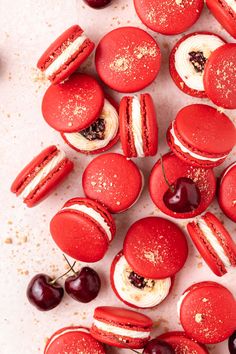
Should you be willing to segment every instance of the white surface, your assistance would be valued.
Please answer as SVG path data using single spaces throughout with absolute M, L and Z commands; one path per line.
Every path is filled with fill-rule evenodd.
M 0 311 L 0 354 L 30 354 L 43 353 L 45 339 L 58 329 L 72 324 L 87 326 L 91 324 L 93 310 L 98 304 L 124 306 L 113 294 L 109 285 L 109 269 L 111 260 L 122 247 L 122 240 L 130 224 L 139 218 L 151 215 L 161 215 L 150 200 L 147 188 L 147 178 L 157 157 L 140 159 L 136 162 L 145 174 L 146 184 L 144 191 L 138 203 L 125 213 L 115 216 L 118 232 L 105 259 L 93 266 L 101 274 L 103 286 L 97 300 L 86 305 L 81 304 L 66 296 L 60 306 L 50 312 L 42 313 L 38 311 L 28 303 L 25 294 L 26 286 L 33 275 L 38 272 L 44 272 L 50 275 L 58 275 L 64 272 L 65 266 L 61 253 L 50 238 L 48 225 L 52 216 L 62 207 L 64 202 L 72 197 L 83 196 L 81 185 L 81 176 L 85 167 L 92 157 L 85 157 L 66 146 L 58 133 L 52 130 L 44 121 L 41 114 L 41 100 L 48 84 L 35 79 L 35 67 L 38 59 L 47 46 L 64 30 L 75 23 L 79 23 L 86 32 L 96 43 L 108 31 L 122 25 L 135 25 L 145 28 L 135 14 L 131 0 L 114 0 L 114 5 L 99 12 L 85 7 L 81 0 L 40 0 L 36 1 L 24 0 L 12 1 L 0 0 L 0 21 L 1 25 L 0 48 L 0 87 L 1 143 L 0 148 L 1 168 L 0 172 L 1 190 L 0 217 L 1 234 L 0 283 L 1 292 Z M 21 168 L 43 148 L 54 143 L 59 144 L 74 161 L 76 165 L 75 171 L 56 191 L 51 197 L 33 209 L 28 209 L 9 191 L 10 185 Z M 211 279 L 227 286 L 236 296 L 235 279 L 235 271 L 220 279 L 211 273 L 189 240 L 189 257 L 182 271 L 177 275 L 175 285 L 168 299 L 156 309 L 140 311 L 151 316 L 155 323 L 154 335 L 167 330 L 180 329 L 176 307 L 177 301 L 181 293 L 194 282 Z M 168 72 L 168 54 L 173 45 L 181 36 L 167 37 L 148 31 L 158 40 L 163 54 L 162 69 L 157 79 L 148 90 L 153 96 L 157 111 L 160 141 L 159 152 L 165 153 L 168 149 L 165 138 L 166 129 L 180 108 L 190 103 L 209 102 L 206 100 L 194 99 L 184 94 L 173 84 Z M 205 8 L 199 21 L 190 31 L 207 30 L 214 31 L 226 38 L 230 38 Z M 227 344 L 223 343 L 209 348 L 213 354 L 227 354 Z M 217 169 L 219 174 L 235 157 L 235 150 L 224 164 Z M 83 67 L 85 72 L 93 72 L 92 56 Z M 224 217 L 225 223 L 235 235 L 235 225 Z M 211 208 L 223 219 L 216 202 Z M 110 353 L 130 353 L 129 351 L 112 349 Z M 235 111 L 227 112 L 234 120 L 236 116 Z M 180 221 L 180 225 L 185 226 L 187 221 Z M 8 238 L 12 240 L 12 244 L 5 243 Z M 114 151 L 120 151 L 119 144 Z

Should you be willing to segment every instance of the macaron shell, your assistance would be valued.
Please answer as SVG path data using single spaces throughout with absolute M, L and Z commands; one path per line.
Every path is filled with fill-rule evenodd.
M 201 104 L 192 104 L 181 109 L 178 113 L 175 120 L 174 129 L 177 136 L 186 147 L 199 154 L 208 157 L 220 157 L 230 152 L 236 143 L 236 131 L 234 125 L 231 121 L 225 114 L 218 111 L 214 108 L 210 106 Z
M 76 132 L 84 129 L 91 125 L 99 116 L 102 110 L 104 102 L 104 95 L 102 89 L 94 78 L 85 74 L 73 74 L 70 79 L 60 84 L 50 86 L 47 90 L 43 98 L 42 107 L 42 111 L 45 121 L 53 128 L 61 132 Z
M 144 150 L 145 156 L 153 156 L 157 153 L 158 143 L 158 130 L 157 119 L 154 104 L 151 95 L 147 94 L 141 94 L 140 101 L 141 99 L 141 110 L 143 113 L 144 118 L 143 120 L 144 128 L 143 140 L 144 142 L 143 147 L 144 145 Z
M 144 277 L 154 279 L 161 279 L 173 276 L 183 267 L 188 255 L 188 248 L 185 236 L 180 228 L 170 221 L 159 217 L 147 217 L 136 222 L 130 227 L 126 235 L 123 248 L 124 256 L 131 267 L 135 272 Z
M 185 354 L 183 353 L 190 354 L 207 354 L 209 353 L 206 348 L 202 345 L 187 337 L 185 333 L 186 332 L 177 331 L 175 332 L 168 332 L 158 337 L 157 338 L 164 341 L 172 346 L 176 354 Z
M 82 183 L 85 194 L 88 198 L 96 200 L 107 207 L 110 212 L 115 213 L 124 211 L 133 205 L 137 200 L 142 190 L 142 176 L 137 166 L 130 160 L 129 160 L 123 155 L 115 153 L 108 153 L 99 156 L 92 160 L 83 173 Z
M 161 54 L 159 46 L 153 38 L 146 32 L 136 27 L 122 27 L 114 30 L 105 35 L 97 46 L 95 61 L 97 72 L 106 85 L 119 92 L 136 92 L 148 86 L 156 77 L 160 69 L 161 61 Z
M 218 201 L 221 208 L 225 215 L 231 219 L 232 221 L 236 222 L 236 165 L 230 169 L 229 172 L 224 171 L 221 177 L 221 180 L 219 188 L 218 197 Z
M 65 158 L 62 162 L 51 171 L 50 175 L 46 176 L 46 178 L 37 186 L 35 190 L 34 190 L 24 199 L 24 203 L 26 203 L 28 207 L 32 207 L 36 205 L 44 199 L 51 193 L 52 193 L 55 187 L 62 182 L 65 178 L 73 169 L 74 165 L 72 161 L 71 161 L 67 158 Z
M 87 334 L 82 327 L 68 327 L 62 329 L 54 334 L 48 341 L 44 350 L 44 354 L 64 354 L 68 353 L 73 354 L 81 353 L 92 354 L 105 354 L 105 351 L 101 343 L 100 343 L 89 334 L 89 330 Z
M 191 166 L 178 157 L 172 153 L 169 153 L 163 156 L 163 163 L 166 175 L 168 180 L 170 184 L 173 184 L 178 178 L 185 177 L 192 179 L 198 187 L 201 193 L 201 201 L 197 209 L 191 212 L 187 213 L 176 213 L 167 208 L 163 200 L 163 196 L 168 191 L 168 187 L 164 178 L 160 160 L 155 164 L 151 172 L 149 180 L 149 189 L 150 195 L 155 205 L 164 213 L 172 217 L 182 219 L 186 219 L 194 217 L 200 214 L 206 210 L 213 200 L 216 192 L 216 179 L 213 170 L 209 169 L 204 169 L 196 167 Z
M 131 107 L 133 98 L 130 95 L 129 97 L 125 96 L 121 100 L 119 108 L 119 112 L 120 132 L 120 138 L 124 155 L 128 157 L 137 157 L 137 155 L 135 147 L 133 134 L 131 133 L 130 126 L 130 117 L 132 113 L 132 109 Z
M 236 109 L 236 43 L 229 43 L 220 47 L 213 52 L 207 62 L 205 68 L 203 80 L 204 80 L 204 85 L 207 96 L 212 100 L 212 102 L 221 107 L 228 109 Z
M 199 18 L 203 8 L 204 3 L 203 0 L 187 0 L 182 3 L 184 1 L 168 0 L 134 0 L 134 4 L 137 14 L 145 25 L 154 31 L 158 32 L 165 35 L 172 35 L 181 33 L 185 31 L 195 23 Z
M 180 321 L 187 335 L 200 343 L 213 344 L 223 341 L 231 335 L 235 328 L 236 320 L 236 305 L 235 300 L 229 290 L 224 287 L 219 285 L 215 286 L 212 283 L 210 286 L 200 283 L 199 287 L 192 288 L 183 300 L 180 310 Z
M 209 9 L 215 17 L 219 22 L 232 37 L 236 38 L 236 15 L 224 1 L 224 0 L 221 1 L 217 0 L 206 0 L 206 4 Z
M 73 258 L 85 262 L 96 262 L 103 258 L 108 248 L 109 240 L 107 235 L 102 227 L 93 218 L 86 214 L 78 211 L 72 208 L 73 209 L 63 209 L 54 216 L 50 223 L 50 232 L 55 242 L 61 250 Z M 95 202 L 87 202 L 87 200 L 83 198 L 74 198 L 65 204 L 64 207 L 71 207 L 71 205 L 79 203 L 94 209 L 96 210 L 94 206 Z M 101 205 L 98 209 L 104 212 L 102 215 L 105 219 L 107 224 L 110 226 L 112 237 L 114 237 L 115 231 L 115 225 L 111 217 L 106 219 L 105 210 Z
M 63 139 L 66 143 L 68 145 L 74 150 L 83 154 L 89 155 L 93 155 L 102 153 L 109 150 L 118 142 L 120 137 L 119 130 L 118 131 L 115 137 L 104 147 L 103 148 L 91 151 L 87 151 L 81 150 L 72 145 L 67 139 L 64 133 L 61 133 L 61 135 Z M 111 97 L 106 94 L 105 97 L 110 103 L 112 105 L 116 108 L 117 112 L 119 108 L 119 107 L 116 101 Z
M 224 41 L 225 40 L 221 37 L 213 33 L 205 31 L 199 31 L 201 32 L 196 32 L 188 34 L 181 38 L 175 45 L 172 50 L 170 54 L 169 63 L 169 68 L 171 76 L 174 82 L 179 89 L 188 95 L 193 96 L 191 97 L 206 98 L 207 96 L 205 92 L 206 91 L 199 91 L 191 88 L 187 86 L 178 73 L 176 69 L 175 62 L 175 55 L 177 50 L 182 42 L 183 42 L 188 38 L 197 35 L 201 35 L 201 34 L 218 36 L 220 39 Z

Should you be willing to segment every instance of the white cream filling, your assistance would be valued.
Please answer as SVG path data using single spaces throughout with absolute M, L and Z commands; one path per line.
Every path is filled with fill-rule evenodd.
M 171 285 L 171 278 L 162 279 L 158 280 L 146 279 L 147 283 L 146 288 L 140 289 L 131 284 L 130 280 L 127 278 L 132 270 L 128 264 L 124 256 L 121 256 L 116 264 L 113 276 L 113 279 L 116 290 L 121 298 L 125 301 L 131 304 L 139 307 L 146 308 L 153 307 L 157 305 L 165 299 L 169 293 Z
M 224 0 L 227 4 L 228 6 L 232 8 L 232 9 L 236 14 L 236 1 L 234 0 Z
M 64 159 L 65 159 L 66 156 L 64 152 L 65 151 L 59 150 L 57 154 L 40 170 L 38 172 L 32 180 L 26 186 L 20 194 L 19 196 L 24 199 L 26 198 L 45 177 L 50 174 L 53 169 Z
M 229 259 L 220 243 L 217 238 L 212 231 L 205 221 L 201 218 L 199 218 L 197 222 L 197 224 L 200 229 L 212 247 L 223 263 L 226 268 L 229 268 L 231 265 L 230 259 Z
M 215 158 L 204 157 L 195 153 L 194 153 L 185 147 L 179 140 L 176 135 L 174 131 L 174 125 L 172 122 L 172 127 L 170 131 L 170 133 L 172 136 L 174 140 L 174 144 L 180 148 L 183 153 L 187 153 L 194 158 L 199 159 L 197 160 L 208 161 L 214 162 L 219 161 L 227 157 L 227 155 L 221 156 L 223 157 Z
M 99 224 L 103 229 L 107 235 L 110 242 L 112 240 L 112 236 L 110 227 L 109 226 L 106 221 L 99 212 L 95 211 L 93 208 L 80 204 L 74 204 L 70 206 L 62 208 L 61 210 L 75 210 L 83 213 L 86 214 L 99 223 Z
M 83 33 L 82 35 L 81 35 L 77 38 L 60 54 L 48 67 L 44 72 L 46 77 L 49 78 L 61 68 L 72 56 L 76 53 L 87 38 Z
M 104 139 L 100 140 L 98 139 L 90 141 L 78 132 L 74 133 L 64 133 L 65 137 L 70 144 L 76 148 L 83 151 L 94 151 L 106 147 L 113 138 L 117 135 L 119 124 L 118 114 L 116 110 L 110 103 L 106 98 L 105 100 L 103 108 L 100 118 L 105 119 L 105 126 Z
M 194 67 L 190 60 L 189 53 L 193 51 L 198 53 L 198 51 L 203 52 L 204 58 L 208 59 L 212 52 L 224 44 L 225 44 L 218 36 L 206 34 L 198 34 L 190 36 L 181 43 L 176 51 L 175 56 L 175 64 L 176 70 L 183 81 L 189 88 L 200 91 L 204 91 L 203 78 L 203 72 L 197 72 Z
M 187 295 L 188 295 L 190 291 L 185 292 L 183 295 L 181 295 L 177 303 L 177 310 L 178 316 L 180 319 L 180 312 L 181 306 L 183 302 L 183 301 Z
M 137 96 L 133 96 L 131 106 L 132 117 L 131 115 L 132 123 L 132 128 L 131 126 L 133 136 L 134 138 L 134 143 L 135 147 L 138 157 L 144 157 L 143 143 L 142 132 L 142 120 L 141 107 L 140 100 Z
M 47 350 L 49 349 L 53 342 L 54 342 L 59 338 L 64 335 L 68 333 L 78 332 L 91 333 L 85 328 L 78 328 L 80 329 L 76 328 L 78 329 L 67 329 L 58 334 L 54 335 L 51 339 L 47 346 Z
M 232 168 L 236 166 L 236 162 L 234 163 L 228 167 L 221 178 L 221 184 L 224 178 L 229 172 Z
M 112 334 L 117 335 L 128 337 L 136 339 L 144 339 L 149 337 L 150 335 L 150 331 L 147 332 L 143 331 L 137 331 L 119 327 L 94 319 L 94 325 L 100 330 L 105 331 Z

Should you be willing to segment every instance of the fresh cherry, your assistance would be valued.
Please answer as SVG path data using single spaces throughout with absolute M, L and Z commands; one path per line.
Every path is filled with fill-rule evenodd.
M 182 177 L 177 179 L 173 185 L 171 185 L 164 195 L 163 200 L 167 208 L 174 212 L 179 213 L 187 213 L 197 209 L 200 203 L 201 199 L 201 194 L 199 189 L 195 182 L 189 178 L 185 177 Z
M 65 282 L 65 289 L 68 294 L 74 299 L 80 302 L 87 303 L 91 301 L 96 298 L 100 290 L 101 284 L 101 282 L 99 276 L 96 271 L 95 271 L 91 268 L 87 267 L 83 267 L 78 273 L 74 272 L 74 275 L 67 278 Z
M 52 309 L 56 307 L 61 301 L 64 295 L 64 291 L 60 284 L 58 284 L 56 280 L 54 280 L 46 274 L 38 274 L 33 277 L 29 284 L 27 288 L 27 297 L 30 303 L 35 306 L 38 310 L 43 311 L 47 311 Z
M 111 3 L 112 0 L 84 0 L 85 3 L 91 7 L 98 9 L 102 8 L 106 6 Z
M 157 339 L 153 339 L 146 344 L 142 353 L 143 354 L 175 354 L 175 352 L 173 348 L 167 343 L 161 340 Z
M 236 331 L 234 331 L 234 332 L 229 338 L 228 342 L 228 346 L 230 354 L 236 354 Z

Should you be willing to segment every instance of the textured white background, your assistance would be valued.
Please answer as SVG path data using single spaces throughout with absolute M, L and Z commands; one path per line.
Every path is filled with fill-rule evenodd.
M 99 12 L 83 5 L 83 0 L 30 0 L 0 0 L 0 137 L 1 141 L 0 148 L 0 226 L 1 236 L 0 265 L 1 269 L 0 284 L 1 293 L 0 304 L 0 354 L 28 354 L 43 353 L 45 339 L 60 327 L 71 325 L 90 325 L 94 308 L 98 305 L 123 305 L 116 298 L 109 287 L 109 269 L 112 258 L 122 247 L 122 240 L 130 224 L 138 218 L 150 215 L 161 215 L 150 200 L 147 189 L 147 183 L 139 202 L 129 212 L 115 217 L 118 229 L 118 233 L 104 260 L 93 265 L 102 277 L 102 289 L 96 301 L 86 305 L 78 303 L 66 296 L 60 306 L 50 312 L 41 313 L 28 304 L 25 294 L 26 287 L 30 279 L 35 273 L 44 272 L 55 276 L 65 271 L 65 265 L 60 251 L 54 244 L 49 234 L 48 225 L 51 218 L 67 199 L 83 195 L 81 184 L 81 175 L 90 158 L 79 154 L 65 146 L 59 134 L 52 130 L 44 121 L 41 114 L 41 101 L 48 84 L 39 80 L 35 80 L 35 68 L 37 60 L 47 46 L 64 30 L 72 24 L 79 23 L 96 43 L 105 33 L 119 26 L 133 25 L 144 28 L 134 11 L 132 0 L 114 0 L 113 5 Z M 18 172 L 38 151 L 51 144 L 60 144 L 75 162 L 75 170 L 51 197 L 33 209 L 27 209 L 9 190 L 10 185 Z M 227 275 L 220 279 L 213 275 L 204 264 L 189 240 L 189 257 L 183 269 L 177 276 L 174 288 L 168 299 L 156 309 L 145 311 L 155 322 L 155 333 L 159 334 L 164 331 L 180 329 L 176 311 L 176 303 L 179 296 L 188 285 L 201 280 L 213 280 L 225 285 L 236 294 L 235 281 L 235 272 Z M 168 56 L 170 49 L 180 36 L 165 37 L 148 31 L 155 37 L 161 47 L 163 58 L 161 71 L 157 79 L 148 90 L 152 93 L 156 106 L 160 132 L 160 152 L 164 153 L 168 150 L 165 139 L 165 132 L 169 123 L 181 107 L 200 100 L 189 97 L 178 90 L 172 82 L 168 72 Z M 205 8 L 201 18 L 191 31 L 200 30 L 214 31 L 230 41 L 231 39 Z M 154 157 L 137 161 L 147 180 L 151 168 L 158 158 Z M 213 354 L 227 354 L 227 343 L 208 347 Z M 235 225 L 224 217 L 215 202 L 212 208 L 235 234 Z M 83 67 L 84 72 L 94 72 L 92 56 Z M 235 120 L 236 116 L 235 110 L 227 113 Z M 233 152 L 225 165 L 236 157 Z M 121 151 L 119 144 L 114 151 Z M 180 221 L 180 225 L 185 226 L 186 222 Z M 223 167 L 217 169 L 218 175 Z M 119 352 L 114 349 L 111 353 Z

